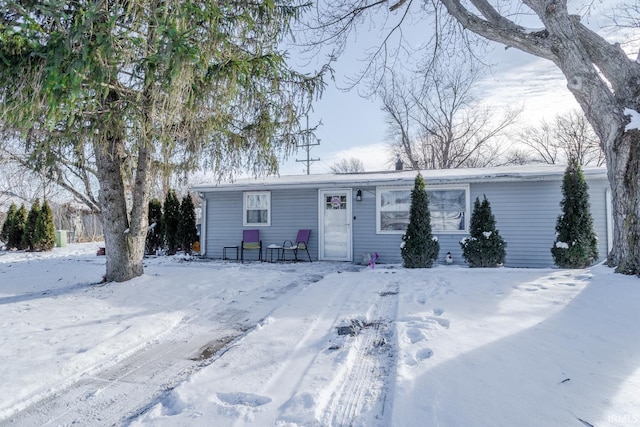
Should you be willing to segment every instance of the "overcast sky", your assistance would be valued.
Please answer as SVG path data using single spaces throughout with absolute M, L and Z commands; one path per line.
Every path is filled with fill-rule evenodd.
M 310 150 L 311 157 L 321 159 L 311 164 L 311 173 L 330 173 L 330 166 L 341 159 L 354 157 L 363 161 L 366 171 L 391 169 L 390 156 L 386 148 L 387 129 L 379 101 L 358 96 L 357 88 L 346 92 L 338 88 L 347 86 L 347 80 L 362 69 L 363 46 L 375 44 L 375 36 L 360 31 L 359 37 L 335 64 L 335 82 L 330 80 L 322 98 L 317 102 L 309 119 L 311 125 L 322 123 L 317 132 L 321 142 Z M 509 107 L 523 107 L 521 118 L 522 126 L 538 124 L 542 119 L 551 119 L 556 115 L 579 107 L 566 87 L 565 78 L 551 62 L 525 54 L 515 49 L 506 49 L 496 44 L 489 58 L 493 65 L 487 74 L 476 86 L 477 97 L 496 110 L 497 114 Z M 306 154 L 303 149 L 281 165 L 281 175 L 301 174 L 306 172 L 306 163 L 295 161 L 305 159 Z M 591 27 L 600 28 L 609 24 L 607 20 L 593 12 L 587 19 Z M 611 3 L 615 0 L 604 0 L 599 7 L 611 10 L 611 6 L 605 7 L 604 3 Z M 612 39 L 613 35 L 608 35 L 607 39 Z

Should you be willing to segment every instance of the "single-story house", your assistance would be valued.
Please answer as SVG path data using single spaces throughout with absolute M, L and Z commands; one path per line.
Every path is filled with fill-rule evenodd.
M 378 263 L 401 263 L 400 243 L 409 220 L 410 196 L 417 170 L 384 172 L 287 176 L 237 180 L 231 183 L 194 186 L 202 200 L 201 251 L 206 258 L 221 258 L 225 247 L 228 255 L 235 257 L 235 251 L 228 249 L 240 245 L 244 229 L 259 229 L 264 248 L 271 244 L 281 244 L 286 240 L 295 240 L 298 229 L 312 229 L 309 250 L 312 260 L 350 261 L 361 264 L 364 255 L 378 253 Z M 554 242 L 556 221 L 561 212 L 561 186 L 566 166 L 550 165 L 526 165 L 489 168 L 421 171 L 429 198 L 432 231 L 440 243 L 439 262 L 443 262 L 447 252 L 451 252 L 455 264 L 464 264 L 459 241 L 469 234 L 469 226 L 474 200 L 487 195 L 500 233 L 507 243 L 506 267 L 553 267 L 550 249 Z M 599 256 L 605 259 L 611 245 L 612 230 L 610 192 L 605 168 L 585 167 L 583 171 L 589 187 L 590 201 L 595 230 L 599 237 Z

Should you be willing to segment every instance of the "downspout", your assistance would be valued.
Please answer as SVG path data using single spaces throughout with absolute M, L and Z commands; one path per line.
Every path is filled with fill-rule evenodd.
M 200 253 L 202 257 L 206 257 L 206 242 L 207 220 L 207 201 L 204 193 L 200 192 L 198 194 L 201 200 L 201 216 L 200 239 Z

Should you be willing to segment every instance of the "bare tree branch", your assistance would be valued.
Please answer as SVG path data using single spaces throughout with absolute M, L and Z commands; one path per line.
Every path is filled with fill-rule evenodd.
M 415 168 L 441 169 L 484 166 L 494 163 L 497 159 L 499 152 L 490 144 L 516 121 L 520 111 L 509 111 L 496 121 L 489 110 L 475 101 L 471 94 L 473 86 L 480 74 L 477 70 L 471 67 L 448 67 L 441 65 L 428 72 L 423 86 L 417 88 L 410 85 L 403 85 L 397 81 L 390 82 L 383 98 L 383 110 L 387 113 L 391 146 L 403 161 Z

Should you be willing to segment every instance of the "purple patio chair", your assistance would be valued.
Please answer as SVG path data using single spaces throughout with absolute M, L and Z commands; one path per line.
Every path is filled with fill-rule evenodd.
M 256 229 L 252 230 L 243 230 L 243 239 L 241 245 L 241 262 L 244 262 L 244 250 L 258 250 L 258 260 L 262 262 L 262 242 L 259 235 L 259 230 Z
M 310 263 L 311 261 L 310 255 L 308 251 L 308 242 L 311 234 L 311 230 L 299 230 L 296 239 L 295 244 L 291 244 L 292 242 L 286 240 L 282 247 L 283 255 L 283 259 L 286 259 L 285 253 L 289 250 L 293 252 L 295 261 L 299 261 L 298 256 L 298 250 L 304 250 L 307 254 Z M 289 245 L 286 243 L 289 242 Z

